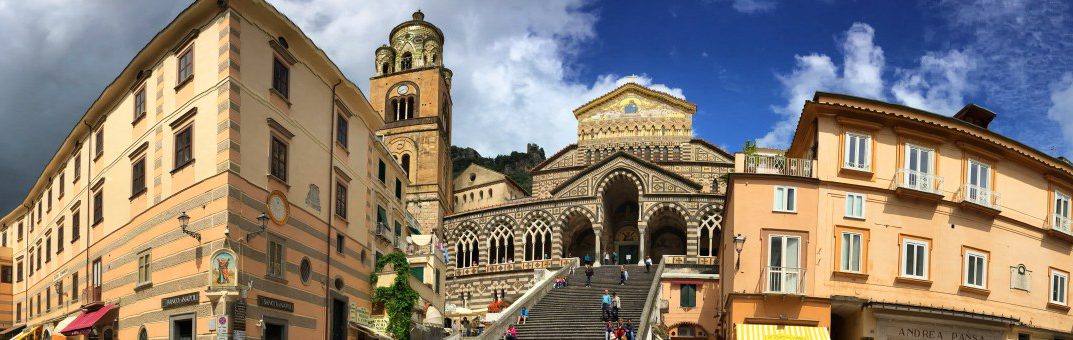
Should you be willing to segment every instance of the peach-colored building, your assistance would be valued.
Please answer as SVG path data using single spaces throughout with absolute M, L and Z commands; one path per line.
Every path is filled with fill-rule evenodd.
M 785 155 L 736 154 L 736 171 L 729 176 L 722 259 L 722 336 L 729 339 L 827 336 L 839 339 L 1054 339 L 1073 337 L 1073 316 L 1070 312 L 1069 276 L 1073 266 L 1073 235 L 1070 231 L 1070 195 L 1073 191 L 1073 164 L 1031 148 L 988 129 L 994 113 L 970 104 L 952 118 L 908 107 L 838 94 L 818 93 L 805 106 L 793 140 Z
M 0 217 L 0 325 L 6 338 L 24 330 L 36 330 L 37 336 L 103 339 L 204 339 L 227 333 L 236 338 L 382 338 L 369 315 L 371 304 L 370 272 L 377 257 L 390 252 L 415 249 L 406 243 L 413 232 L 422 230 L 404 204 L 410 182 L 406 171 L 375 132 L 386 123 L 357 86 L 295 25 L 267 2 L 252 0 L 195 1 L 150 40 L 91 106 L 65 139 L 20 206 Z M 425 258 L 432 273 L 425 273 L 426 290 L 442 291 L 441 263 Z

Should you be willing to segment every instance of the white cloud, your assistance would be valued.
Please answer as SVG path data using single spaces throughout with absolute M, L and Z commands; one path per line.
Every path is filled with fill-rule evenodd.
M 1065 73 L 1059 81 L 1053 86 L 1050 94 L 1051 106 L 1047 113 L 1048 118 L 1058 123 L 1065 142 L 1067 147 L 1073 148 L 1073 73 Z
M 349 76 L 367 92 L 367 78 L 373 73 L 373 54 L 376 47 L 387 42 L 387 35 L 392 27 L 410 18 L 412 11 L 419 8 L 426 14 L 425 19 L 441 28 L 445 35 L 444 64 L 454 72 L 452 93 L 454 105 L 454 126 L 453 143 L 474 148 L 483 154 L 495 154 L 524 149 L 526 143 L 535 142 L 552 152 L 576 140 L 576 123 L 571 110 L 614 88 L 627 79 L 613 75 L 603 75 L 591 84 L 577 80 L 573 51 L 595 38 L 594 24 L 599 18 L 586 9 L 586 1 L 468 2 L 419 1 L 413 2 L 358 2 L 334 0 L 312 2 L 284 0 L 273 3 L 300 26 Z M 642 76 L 632 80 L 682 97 L 681 90 L 653 83 L 649 77 Z
M 776 0 L 733 0 L 732 7 L 736 10 L 740 12 L 749 14 L 769 11 L 774 9 L 776 6 Z
M 889 91 L 895 101 L 913 107 L 949 115 L 955 113 L 963 104 L 965 94 L 971 90 L 968 80 L 968 75 L 975 65 L 973 58 L 963 52 L 954 50 L 944 53 L 929 53 L 920 58 L 919 64 L 913 68 L 896 70 L 895 75 L 897 79 L 889 90 L 884 80 L 885 60 L 883 49 L 874 43 L 875 31 L 871 26 L 863 23 L 854 23 L 840 39 L 840 51 L 843 55 L 842 66 L 836 65 L 828 55 L 812 54 L 805 56 L 795 56 L 796 61 L 795 68 L 788 74 L 777 76 L 783 88 L 784 105 L 771 107 L 781 118 L 758 142 L 759 146 L 786 148 L 792 138 L 804 103 L 812 98 L 816 91 L 827 91 L 886 101 Z

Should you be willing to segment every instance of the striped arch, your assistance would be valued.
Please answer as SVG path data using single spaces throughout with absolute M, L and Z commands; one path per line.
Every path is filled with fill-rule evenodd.
M 650 206 L 644 213 L 642 217 L 641 215 L 640 221 L 649 221 L 652 216 L 657 212 L 665 209 L 672 210 L 680 214 L 682 218 L 686 221 L 693 221 L 692 216 L 687 209 L 680 204 L 673 202 L 659 202 L 654 205 Z
M 693 322 L 685 321 L 675 323 L 667 327 L 669 334 L 673 334 L 672 337 L 702 337 L 706 338 L 713 333 L 711 333 L 701 325 Z M 682 335 L 679 334 L 678 328 L 683 326 L 692 327 L 697 331 L 694 336 Z M 702 336 L 699 334 L 705 334 Z
M 562 223 L 567 223 L 572 214 L 579 214 L 589 219 L 590 222 L 596 223 L 597 220 L 593 212 L 587 208 L 583 206 L 571 206 L 563 211 L 559 216 L 559 221 Z
M 552 215 L 542 210 L 537 210 L 527 214 L 523 220 L 525 220 L 523 236 L 524 259 L 527 261 L 534 261 L 552 258 L 552 251 L 554 222 L 555 220 Z
M 610 172 L 600 179 L 595 194 L 596 197 L 601 197 L 608 184 L 613 180 L 620 177 L 624 177 L 632 181 L 636 185 L 639 194 L 643 194 L 646 192 L 644 182 L 634 171 L 622 168 L 624 169 L 617 169 Z
M 488 258 L 488 263 L 492 264 L 505 263 L 513 261 L 515 257 L 515 247 L 516 243 L 514 229 L 515 231 L 514 219 L 508 217 L 504 215 L 500 215 L 492 218 L 487 225 Z

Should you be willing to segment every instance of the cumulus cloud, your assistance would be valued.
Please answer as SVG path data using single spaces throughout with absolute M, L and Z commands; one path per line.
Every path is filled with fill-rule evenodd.
M 769 11 L 774 9 L 776 6 L 776 0 L 732 0 L 732 7 L 736 10 L 740 12 L 749 14 Z
M 920 58 L 919 65 L 905 69 L 899 69 L 894 72 L 896 80 L 889 90 L 884 79 L 886 64 L 883 49 L 874 43 L 875 29 L 866 23 L 854 23 L 840 38 L 840 52 L 843 56 L 841 67 L 825 54 L 795 55 L 795 67 L 790 73 L 777 75 L 783 90 L 784 105 L 771 107 L 773 111 L 781 117 L 767 134 L 758 140 L 758 144 L 765 147 L 786 148 L 793 136 L 802 107 L 818 91 L 828 91 L 887 101 L 888 93 L 899 103 L 943 114 L 952 114 L 963 105 L 964 96 L 970 89 L 967 78 L 974 65 L 973 59 L 963 52 L 954 50 L 944 53 L 930 53 Z
M 1057 83 L 1053 85 L 1050 94 L 1051 106 L 1047 112 L 1047 117 L 1058 123 L 1061 131 L 1064 138 L 1064 142 L 1073 147 L 1073 73 L 1066 72 Z
M 505 153 L 523 148 L 527 142 L 535 142 L 550 150 L 556 150 L 576 140 L 576 122 L 571 112 L 578 106 L 628 81 L 633 81 L 682 97 L 682 90 L 655 83 L 648 77 L 625 78 L 621 75 L 602 75 L 593 83 L 577 81 L 574 50 L 595 38 L 594 25 L 599 18 L 586 7 L 587 1 L 465 2 L 428 1 L 375 3 L 332 0 L 314 2 L 283 0 L 272 3 L 298 24 L 344 71 L 354 81 L 367 91 L 367 79 L 374 71 L 373 54 L 376 47 L 387 42 L 387 35 L 393 26 L 408 19 L 415 9 L 421 9 L 426 15 L 425 19 L 441 28 L 446 33 L 443 63 L 454 72 L 452 93 L 454 106 L 454 143 L 475 148 L 483 154 Z

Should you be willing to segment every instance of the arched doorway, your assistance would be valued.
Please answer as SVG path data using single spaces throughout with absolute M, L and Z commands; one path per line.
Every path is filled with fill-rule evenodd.
M 668 208 L 661 208 L 649 217 L 646 239 L 647 251 L 655 263 L 661 261 L 663 255 L 685 255 L 687 244 L 686 224 L 685 219 L 678 211 Z
M 616 264 L 624 264 L 637 263 L 639 259 L 640 247 L 640 241 L 637 227 L 638 223 L 639 209 L 638 199 L 640 190 L 639 185 L 635 180 L 634 176 L 623 174 L 614 177 L 606 184 L 602 199 L 604 216 L 604 229 L 602 235 L 603 251 L 614 254 L 612 261 Z
M 592 223 L 587 216 L 575 211 L 568 214 L 565 218 L 565 225 L 562 232 L 561 238 L 563 243 L 562 254 L 562 258 L 576 257 L 583 260 L 588 256 L 590 261 L 598 256 L 595 252 L 595 233 L 592 227 Z

